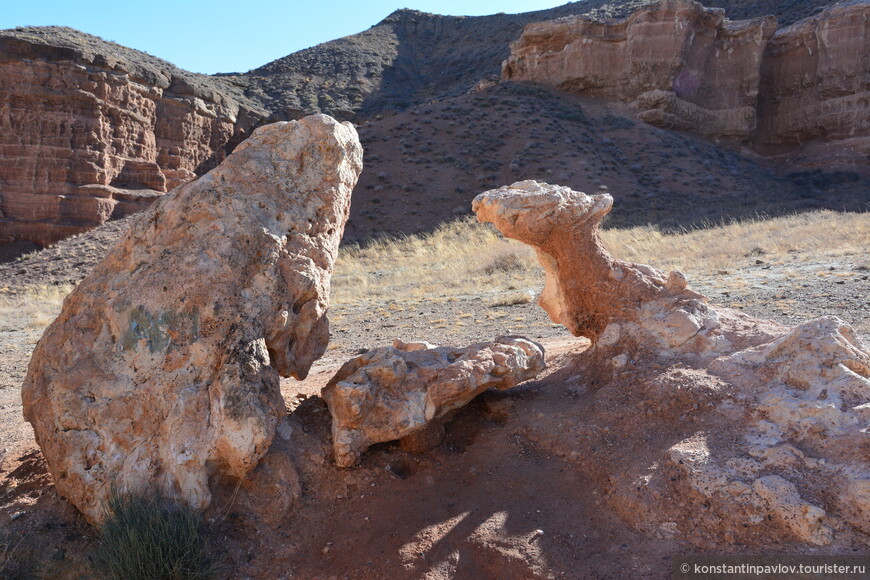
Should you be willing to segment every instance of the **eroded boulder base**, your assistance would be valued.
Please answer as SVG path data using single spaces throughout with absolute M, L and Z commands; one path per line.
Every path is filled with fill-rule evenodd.
M 250 472 L 268 449 L 285 406 L 279 391 L 279 375 L 302 378 L 327 347 L 330 275 L 349 210 L 351 192 L 361 170 L 362 151 L 354 128 L 321 114 L 297 121 L 261 127 L 215 170 L 167 195 L 133 221 L 129 233 L 65 301 L 61 314 L 48 328 L 34 351 L 22 391 L 25 418 L 31 423 L 58 490 L 93 522 L 101 521 L 103 502 L 113 484 L 132 492 L 160 489 L 169 498 L 202 509 L 210 503 L 209 479 L 215 474 L 239 478 Z
M 403 439 L 403 447 L 412 450 L 426 449 L 428 439 L 434 438 L 441 425 L 433 423 L 449 412 L 466 404 L 477 395 L 490 388 L 504 390 L 536 377 L 545 368 L 543 346 L 520 337 L 500 337 L 490 343 L 479 343 L 463 348 L 439 347 L 424 342 L 406 343 L 396 340 L 393 346 L 374 349 L 345 363 L 321 392 L 331 411 L 333 440 L 336 465 L 350 467 L 358 462 L 362 453 L 374 443 Z
M 870 472 L 867 460 L 867 431 L 870 419 L 870 352 L 846 323 L 835 317 L 820 318 L 790 329 L 724 308 L 715 308 L 691 289 L 678 271 L 666 276 L 651 267 L 614 260 L 599 241 L 596 228 L 613 203 L 609 196 L 593 196 L 538 182 L 522 182 L 478 195 L 473 206 L 480 220 L 493 222 L 504 234 L 535 246 L 548 277 L 540 302 L 554 320 L 591 339 L 593 345 L 547 379 L 553 389 L 563 384 L 577 404 L 553 406 L 548 422 L 561 426 L 554 431 L 527 419 L 521 429 L 528 438 L 594 476 L 619 515 L 638 530 L 663 538 L 679 538 L 700 547 L 747 546 L 770 549 L 781 545 L 826 546 L 825 550 L 848 550 L 868 544 Z

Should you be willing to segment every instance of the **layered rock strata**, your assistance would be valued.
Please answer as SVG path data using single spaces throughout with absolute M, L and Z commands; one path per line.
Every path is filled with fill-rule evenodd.
M 239 143 L 262 116 L 262 107 L 246 99 L 237 88 L 221 81 L 183 71 L 159 59 L 69 29 L 50 27 L 13 29 L 0 34 L 0 238 L 0 243 L 26 239 L 44 246 L 117 217 L 144 209 L 160 195 L 214 167 Z
M 511 55 L 503 64 L 503 79 L 539 82 L 565 90 L 605 99 L 630 102 L 645 121 L 663 126 L 714 135 L 746 139 L 753 133 L 756 123 L 756 107 L 760 78 L 760 64 L 767 41 L 776 28 L 772 17 L 737 22 L 725 21 L 724 10 L 706 8 L 691 0 L 666 0 L 640 9 L 620 21 L 604 22 L 578 17 L 527 25 L 520 39 L 511 44 Z
M 870 105 L 867 96 L 870 80 L 870 1 L 856 0 L 839 4 L 779 31 L 772 17 L 740 21 L 724 20 L 724 10 L 707 8 L 692 0 L 665 0 L 642 7 L 621 20 L 600 21 L 581 16 L 527 25 L 521 37 L 511 45 L 511 55 L 503 64 L 503 79 L 538 82 L 580 94 L 629 103 L 643 120 L 660 126 L 750 142 L 760 153 L 773 154 L 796 150 L 816 141 L 824 145 L 823 150 L 839 151 L 847 163 L 867 163 L 870 146 Z M 833 157 L 821 151 L 814 156 L 824 160 Z M 802 163 L 812 165 L 811 154 Z
M 548 277 L 539 302 L 555 321 L 592 340 L 592 346 L 565 368 L 584 400 L 551 420 L 567 427 L 559 434 L 530 427 L 525 435 L 591 473 L 601 484 L 613 508 L 638 529 L 660 537 L 680 537 L 698 546 L 722 546 L 722 542 L 769 546 L 784 542 L 839 546 L 865 545 L 870 537 L 870 470 L 866 461 L 867 431 L 870 421 L 870 352 L 846 323 L 834 317 L 819 318 L 790 329 L 724 308 L 715 308 L 688 287 L 685 277 L 676 271 L 666 276 L 652 267 L 614 260 L 598 240 L 597 226 L 613 204 L 609 194 L 590 196 L 561 187 L 534 182 L 522 182 L 478 195 L 473 206 L 480 220 L 491 222 L 506 235 L 534 246 Z
M 167 497 L 201 509 L 210 504 L 209 480 L 215 475 L 242 478 L 253 469 L 269 446 L 285 407 L 279 391 L 279 376 L 305 377 L 313 361 L 325 352 L 329 336 L 327 316 L 331 272 L 349 210 L 351 192 L 361 170 L 362 151 L 354 127 L 322 115 L 261 127 L 215 170 L 165 196 L 133 220 L 128 234 L 65 300 L 61 314 L 47 329 L 34 351 L 22 389 L 25 418 L 30 422 L 59 492 L 94 522 L 101 520 L 103 502 L 113 485 L 134 493 L 160 490 Z
M 494 342 L 474 344 L 464 348 L 440 347 L 422 342 L 406 343 L 396 340 L 393 346 L 374 349 L 345 363 L 322 390 L 322 396 L 331 411 L 333 440 L 336 464 L 341 467 L 355 466 L 364 451 L 372 444 L 413 437 L 433 422 L 467 403 L 489 388 L 504 390 L 536 377 L 545 368 L 543 347 L 521 337 L 499 337 Z M 411 448 L 419 441 L 411 441 Z
M 753 140 L 760 153 L 771 154 L 787 152 L 810 143 L 812 151 L 801 159 L 802 164 L 822 166 L 843 157 L 853 157 L 864 164 L 870 163 L 870 2 L 865 0 L 840 3 L 815 16 L 781 29 L 768 41 L 761 69 L 761 86 L 758 105 L 759 125 Z

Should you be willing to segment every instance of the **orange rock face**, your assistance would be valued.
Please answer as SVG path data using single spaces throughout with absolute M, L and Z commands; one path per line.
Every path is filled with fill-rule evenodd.
M 867 163 L 870 158 L 870 2 L 856 2 L 832 7 L 816 16 L 779 30 L 768 43 L 761 71 L 761 93 L 759 99 L 759 125 L 755 137 L 756 147 L 763 153 L 777 153 L 791 150 L 808 141 L 817 141 L 813 155 L 805 155 L 822 165 L 843 150 Z
M 705 8 L 692 0 L 668 0 L 641 9 L 616 22 L 601 22 L 582 17 L 528 25 L 520 39 L 511 45 L 511 55 L 503 64 L 503 79 L 533 81 L 553 85 L 561 89 L 606 99 L 615 99 L 632 103 L 645 121 L 668 127 L 695 131 L 706 134 L 745 138 L 755 130 L 755 109 L 759 83 L 759 67 L 766 42 L 776 27 L 773 17 L 736 22 L 724 21 L 724 10 Z
M 0 236 L 0 242 L 28 240 L 45 245 L 145 207 L 156 197 L 208 170 L 225 157 L 228 151 L 248 134 L 248 108 L 214 87 L 214 79 L 198 82 L 199 76 L 184 72 L 163 61 L 90 37 L 91 44 L 79 46 L 64 36 L 65 29 L 18 29 L 0 34 Z M 135 53 L 137 62 L 128 59 L 128 53 Z M 59 35 L 46 38 L 53 31 Z
M 778 31 L 773 17 L 741 21 L 726 21 L 722 10 L 705 8 L 692 0 L 667 0 L 641 8 L 623 20 L 602 22 L 580 17 L 527 25 L 521 38 L 511 45 L 511 56 L 503 63 L 503 79 L 538 82 L 572 92 L 629 103 L 644 121 L 661 126 L 750 142 L 760 152 L 770 154 L 791 151 L 813 140 L 824 143 L 824 149 L 846 150 L 850 162 L 866 160 L 870 152 L 870 115 L 867 89 L 870 72 L 870 2 L 855 2 L 839 5 Z

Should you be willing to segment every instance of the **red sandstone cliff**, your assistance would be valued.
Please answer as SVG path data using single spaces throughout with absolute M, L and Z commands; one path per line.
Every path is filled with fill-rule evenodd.
M 807 147 L 844 152 L 848 164 L 866 164 L 870 150 L 870 1 L 858 0 L 842 3 L 779 31 L 772 17 L 741 21 L 725 21 L 723 10 L 706 8 L 691 0 L 665 0 L 642 8 L 621 20 L 597 21 L 583 16 L 527 25 L 520 39 L 511 44 L 511 56 L 503 63 L 503 79 L 538 82 L 572 92 L 630 103 L 645 121 L 661 126 L 750 142 L 760 153 L 784 153 Z
M 815 16 L 778 30 L 768 43 L 761 69 L 761 92 L 758 105 L 759 123 L 754 139 L 755 148 L 766 154 L 797 152 L 794 161 L 806 165 L 820 165 L 849 158 L 864 164 L 870 163 L 870 1 L 862 0 L 837 5 Z
M 23 239 L 45 245 L 146 206 L 152 199 L 212 167 L 243 139 L 262 111 L 228 83 L 183 71 L 151 56 L 68 29 L 51 27 L 14 29 L 0 32 L 0 243 Z
M 640 111 L 641 118 L 654 124 L 708 134 L 747 138 L 755 128 L 755 113 L 759 82 L 759 65 L 764 47 L 775 26 L 773 18 L 726 23 L 722 9 L 708 9 L 690 0 L 667 0 L 658 4 L 644 7 L 622 20 L 603 22 L 577 17 L 528 25 L 520 39 L 511 45 L 511 55 L 503 64 L 503 78 L 539 82 L 572 92 L 629 102 Z

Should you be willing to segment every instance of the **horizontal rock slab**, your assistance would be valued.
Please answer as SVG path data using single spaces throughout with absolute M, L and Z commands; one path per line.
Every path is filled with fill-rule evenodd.
M 332 417 L 333 444 L 336 464 L 341 467 L 355 466 L 364 451 L 373 444 L 412 436 L 449 412 L 466 404 L 479 394 L 490 388 L 505 390 L 536 377 L 545 368 L 543 347 L 525 338 L 505 336 L 497 338 L 494 342 L 474 344 L 464 348 L 440 347 L 422 342 L 406 343 L 396 340 L 393 346 L 374 349 L 345 363 L 324 388 L 321 395 L 329 407 Z

